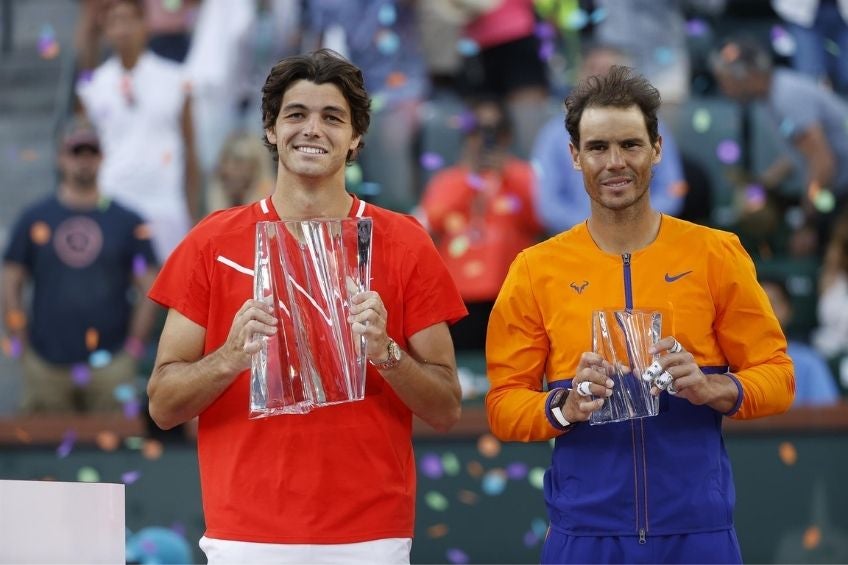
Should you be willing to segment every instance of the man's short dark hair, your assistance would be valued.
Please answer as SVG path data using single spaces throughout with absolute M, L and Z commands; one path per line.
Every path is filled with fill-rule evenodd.
M 641 76 L 628 67 L 613 65 L 606 75 L 589 77 L 580 83 L 565 100 L 566 114 L 565 124 L 572 143 L 575 147 L 580 148 L 580 135 L 579 128 L 584 110 L 590 107 L 605 107 L 626 108 L 637 106 L 643 114 L 651 145 L 657 145 L 659 138 L 657 113 L 661 103 L 661 98 L 657 89 Z
M 308 54 L 293 56 L 282 59 L 272 68 L 262 89 L 262 100 L 261 109 L 264 130 L 272 129 L 279 114 L 285 92 L 297 81 L 305 80 L 318 84 L 332 83 L 339 88 L 349 105 L 351 112 L 351 119 L 354 135 L 365 136 L 370 123 L 370 107 L 371 101 L 365 88 L 361 70 L 336 52 L 329 49 L 321 49 Z M 364 146 L 364 142 L 361 138 L 358 146 L 347 154 L 347 162 L 352 163 L 357 154 Z M 265 133 L 263 140 L 266 146 L 271 152 L 275 161 L 279 158 L 276 146 L 270 143 Z

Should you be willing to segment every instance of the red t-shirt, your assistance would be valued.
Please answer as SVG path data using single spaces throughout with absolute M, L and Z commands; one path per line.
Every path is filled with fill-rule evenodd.
M 250 542 L 331 544 L 359 542 L 390 537 L 412 537 L 414 527 L 415 465 L 411 439 L 412 413 L 374 368 L 368 367 L 364 401 L 315 409 L 303 415 L 282 415 L 256 420 L 248 420 L 250 371 L 245 371 L 199 416 L 198 451 L 207 537 Z M 204 355 L 215 350 L 225 342 L 235 313 L 252 294 L 256 222 L 280 219 L 268 198 L 254 204 L 214 213 L 194 228 L 168 259 L 149 293 L 151 299 L 180 313 L 206 328 Z M 355 200 L 350 213 L 373 218 L 371 288 L 379 293 L 388 311 L 388 334 L 406 349 L 408 337 L 441 321 L 452 323 L 467 314 L 460 297 L 428 235 L 414 219 Z

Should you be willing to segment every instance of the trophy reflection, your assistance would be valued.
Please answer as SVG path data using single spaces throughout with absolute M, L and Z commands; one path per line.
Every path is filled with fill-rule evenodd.
M 274 306 L 279 329 L 274 336 L 261 336 L 261 350 L 252 357 L 249 418 L 259 418 L 281 414 L 304 414 L 317 407 L 364 399 L 366 364 L 365 336 L 354 334 L 348 319 L 351 295 L 369 290 L 372 222 L 370 218 L 345 218 L 261 222 L 257 223 L 254 274 L 254 298 Z

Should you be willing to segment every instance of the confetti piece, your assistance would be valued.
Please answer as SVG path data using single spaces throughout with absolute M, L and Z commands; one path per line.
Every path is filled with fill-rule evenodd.
M 710 112 L 703 108 L 697 108 L 692 115 L 692 126 L 694 131 L 698 133 L 705 133 L 711 128 L 712 118 Z
M 452 258 L 456 258 L 460 257 L 467 252 L 470 246 L 470 239 L 465 235 L 460 235 L 451 240 L 448 246 L 448 252 Z
M 525 547 L 531 548 L 538 544 L 540 538 L 532 531 L 527 531 L 524 535 L 522 540 Z
M 437 511 L 445 511 L 449 506 L 449 502 L 447 498 L 439 492 L 434 491 L 430 491 L 425 494 L 425 502 L 430 509 Z
M 44 24 L 41 28 L 37 44 L 37 49 L 41 58 L 48 60 L 53 59 L 58 56 L 60 49 L 53 26 L 49 24 Z
M 442 455 L 442 466 L 446 475 L 451 476 L 455 476 L 459 474 L 461 467 L 460 462 L 458 458 L 453 452 L 447 452 Z
M 473 278 L 482 276 L 485 272 L 485 266 L 482 261 L 476 260 L 475 261 L 471 261 L 463 265 L 462 270 L 464 276 L 468 278 Z
M 85 336 L 85 341 L 86 347 L 89 351 L 93 351 L 97 348 L 99 341 L 99 332 L 94 328 L 89 327 L 86 331 Z
M 171 12 L 176 12 L 180 10 L 182 6 L 182 0 L 162 0 L 162 5 L 165 10 Z
M 390 88 L 399 88 L 406 84 L 407 80 L 406 74 L 399 72 L 392 72 L 387 76 L 386 81 L 386 85 Z
M 91 371 L 87 364 L 79 363 L 71 366 L 70 370 L 72 381 L 76 386 L 81 387 L 87 385 L 91 379 Z
M 481 463 L 477 461 L 469 461 L 466 466 L 466 470 L 471 477 L 475 478 L 479 478 L 483 475 L 484 469 Z
M 148 460 L 158 460 L 162 455 L 164 450 L 164 446 L 161 441 L 152 439 L 145 440 L 141 450 L 143 457 Z
M 25 430 L 21 428 L 16 426 L 14 432 L 17 439 L 22 443 L 28 444 L 32 442 L 32 438 L 30 434 Z
M 695 18 L 688 21 L 687 20 L 686 29 L 687 34 L 691 37 L 700 37 L 704 35 L 708 32 L 709 28 L 705 21 L 701 19 Z
M 773 26 L 771 29 L 770 36 L 772 47 L 777 54 L 785 57 L 790 56 L 796 51 L 797 47 L 795 40 L 791 34 L 781 26 Z
M 362 181 L 363 177 L 363 173 L 361 167 L 358 163 L 355 163 L 346 168 L 345 174 L 346 182 L 352 185 L 359 185 Z
M 596 25 L 603 21 L 607 16 L 607 10 L 602 7 L 600 8 L 596 8 L 590 15 L 590 19 L 591 23 Z
M 138 417 L 140 413 L 141 407 L 140 401 L 136 399 L 128 401 L 123 404 L 123 414 L 125 418 L 129 420 L 134 419 Z
M 92 483 L 100 481 L 100 475 L 98 471 L 92 467 L 86 466 L 79 469 L 77 473 L 77 481 L 82 482 Z
M 479 53 L 480 49 L 479 45 L 474 41 L 468 38 L 461 38 L 457 43 L 457 50 L 462 56 L 467 57 L 473 57 Z
M 386 3 L 380 6 L 378 13 L 378 21 L 380 25 L 388 27 L 394 25 L 397 17 L 396 10 L 394 5 L 390 3 Z
M 121 475 L 121 482 L 126 485 L 130 485 L 136 482 L 141 476 L 141 472 L 136 470 L 126 472 Z
M 30 239 L 37 245 L 43 245 L 49 242 L 52 232 L 51 228 L 43 221 L 40 221 L 33 223 L 30 229 Z
M 107 366 L 111 363 L 112 359 L 112 354 L 108 351 L 101 349 L 93 352 L 89 357 L 89 363 L 92 367 L 96 369 L 103 368 Z
M 145 223 L 146 224 L 140 224 L 136 227 L 134 231 L 134 235 L 136 239 L 143 240 L 147 240 L 151 239 L 152 235 L 152 231 L 150 225 Z
M 444 475 L 441 459 L 437 454 L 431 453 L 427 453 L 421 457 L 419 464 L 421 474 L 430 479 L 438 479 Z
M 548 61 L 552 58 L 556 51 L 556 47 L 554 42 L 550 40 L 546 40 L 541 42 L 539 49 L 538 54 L 539 59 L 543 61 Z
M 372 96 L 371 103 L 371 109 L 372 113 L 376 113 L 380 111 L 384 108 L 386 104 L 386 100 L 384 96 L 378 93 Z
M 804 533 L 803 538 L 803 547 L 807 550 L 812 550 L 817 548 L 821 542 L 822 536 L 820 528 L 814 525 L 808 528 Z
M 23 352 L 23 345 L 21 339 L 17 337 L 13 337 L 9 338 L 4 336 L 0 342 L 0 347 L 2 347 L 3 353 L 8 357 L 12 359 L 16 359 L 20 358 Z
M 466 177 L 466 181 L 469 186 L 473 189 L 478 191 L 483 189 L 485 185 L 485 179 L 480 175 L 476 173 L 469 173 Z
M 436 152 L 426 152 L 421 155 L 419 162 L 422 167 L 423 168 L 428 171 L 435 171 L 444 167 L 444 158 Z
M 480 454 L 488 458 L 495 458 L 501 451 L 501 442 L 491 434 L 484 434 L 478 439 L 477 448 Z
M 120 444 L 120 440 L 117 434 L 109 430 L 105 430 L 98 433 L 95 438 L 95 442 L 101 450 L 109 452 L 116 450 Z
M 589 15 L 585 10 L 577 8 L 579 9 L 574 10 L 567 15 L 564 23 L 564 27 L 569 30 L 579 30 L 587 26 L 589 22 Z
M 544 485 L 544 478 L 545 470 L 539 467 L 535 467 L 529 471 L 528 476 L 528 481 L 531 486 L 540 490 L 542 490 Z
M 427 535 L 432 539 L 437 539 L 445 536 L 448 532 L 448 525 L 441 523 L 435 524 L 427 528 Z
M 513 462 L 506 467 L 506 475 L 509 479 L 514 480 L 523 480 L 527 476 L 528 472 L 528 467 L 525 463 L 521 462 Z
M 486 495 L 495 496 L 502 494 L 506 487 L 507 481 L 506 473 L 501 469 L 493 469 L 486 473 L 482 482 L 482 490 Z
M 6 323 L 9 329 L 13 331 L 19 331 L 25 328 L 27 324 L 26 314 L 21 309 L 11 309 L 6 315 Z
M 675 52 L 670 48 L 666 46 L 659 46 L 654 51 L 654 58 L 656 62 L 660 65 L 665 66 L 669 66 L 673 64 L 677 58 Z
M 457 499 L 464 504 L 469 505 L 473 505 L 477 503 L 479 498 L 478 494 L 474 492 L 469 490 L 464 489 L 457 492 Z
M 130 436 L 125 438 L 124 442 L 125 446 L 129 449 L 138 450 L 142 448 L 144 443 L 144 438 L 137 436 Z
M 798 457 L 797 451 L 793 443 L 787 442 L 782 442 L 778 448 L 778 454 L 781 461 L 788 466 L 792 466 L 796 464 Z
M 113 396 L 119 403 L 125 403 L 136 399 L 136 388 L 131 384 L 127 383 L 123 383 L 116 386 L 113 391 Z
M 448 562 L 454 564 L 462 565 L 463 564 L 469 563 L 470 559 L 466 552 L 458 548 L 451 548 L 446 551 L 446 557 Z
M 728 165 L 737 162 L 742 154 L 738 143 L 733 140 L 723 140 L 718 145 L 716 149 L 716 155 L 721 162 Z
M 536 517 L 531 522 L 531 528 L 534 533 L 540 538 L 542 538 L 546 535 L 548 527 L 548 522 L 544 519 Z
M 750 212 L 761 210 L 766 205 L 766 191 L 761 185 L 753 184 L 745 186 L 745 208 Z
M 63 435 L 63 440 L 57 448 L 57 456 L 61 459 L 66 458 L 71 452 L 75 443 L 77 435 L 75 431 L 69 428 Z
M 384 29 L 378 32 L 375 41 L 378 51 L 382 54 L 386 56 L 392 55 L 398 51 L 400 47 L 401 41 L 397 34 L 393 31 Z
M 147 273 L 148 269 L 148 264 L 146 258 L 141 254 L 137 254 L 133 256 L 132 264 L 133 274 L 137 277 L 142 277 Z

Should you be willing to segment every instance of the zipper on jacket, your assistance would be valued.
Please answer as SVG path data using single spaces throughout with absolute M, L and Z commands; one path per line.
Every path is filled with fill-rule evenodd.
M 625 300 L 625 307 L 629 310 L 633 308 L 631 277 L 631 253 L 622 253 Z
M 647 475 L 647 466 L 643 423 L 640 419 L 637 424 L 631 420 L 632 444 L 634 452 L 633 460 L 635 481 L 634 488 L 634 502 L 636 514 L 636 525 L 640 544 L 646 543 L 646 539 L 648 524 Z M 631 253 L 624 253 L 621 255 L 623 264 L 623 277 L 625 297 L 625 307 L 630 311 L 634 307 L 632 291 Z

